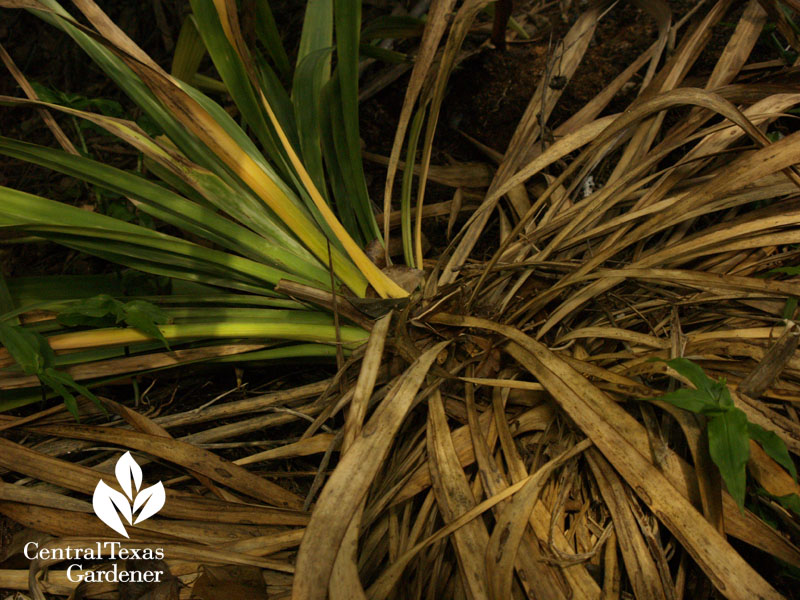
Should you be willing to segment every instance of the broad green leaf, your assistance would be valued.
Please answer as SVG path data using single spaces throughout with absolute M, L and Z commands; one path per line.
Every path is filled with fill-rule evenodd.
M 167 349 L 171 349 L 167 340 L 159 329 L 158 325 L 167 323 L 171 320 L 166 313 L 151 303 L 139 300 L 135 300 L 124 304 L 123 309 L 124 315 L 123 319 L 125 323 L 152 338 L 157 339 L 163 343 Z
M 42 345 L 40 341 L 41 336 L 20 326 L 0 323 L 0 343 L 23 370 L 26 375 L 36 375 L 42 372 L 46 366 L 52 364 L 52 350 L 47 354 L 42 354 Z
M 800 266 L 789 266 L 785 267 L 781 267 L 772 269 L 767 273 L 773 274 L 771 273 L 778 273 L 792 275 L 800 275 Z
M 728 389 L 724 381 L 716 381 L 708 377 L 700 367 L 688 359 L 682 358 L 677 358 L 665 361 L 672 368 L 691 382 L 703 394 L 707 401 L 708 406 L 703 409 L 703 414 L 712 415 L 718 413 L 720 409 L 726 409 L 733 406 L 733 402 Z M 655 359 L 661 361 L 663 359 Z
M 714 383 L 710 390 L 713 395 L 714 399 L 718 406 L 724 409 L 728 409 L 733 408 L 734 404 L 729 390 L 724 380 Z
M 21 368 L 26 375 L 35 375 L 43 384 L 48 386 L 59 394 L 63 399 L 67 408 L 77 420 L 79 420 L 77 402 L 70 389 L 74 390 L 92 400 L 102 408 L 96 396 L 83 386 L 74 381 L 70 375 L 54 369 L 55 355 L 47 339 L 40 334 L 20 326 L 12 326 L 0 322 L 0 341 Z
M 700 366 L 689 360 L 684 358 L 677 358 L 666 361 L 669 366 L 677 372 L 689 380 L 699 390 L 711 393 L 711 388 L 715 382 L 707 376 Z
M 336 37 L 337 71 L 340 92 L 337 104 L 341 115 L 341 121 L 334 120 L 334 126 L 340 123 L 344 131 L 345 151 L 339 155 L 346 183 L 352 185 L 348 201 L 354 204 L 354 211 L 357 216 L 362 239 L 365 243 L 382 236 L 375 220 L 365 182 L 361 153 L 358 114 L 358 74 L 361 16 L 361 3 L 350 0 L 334 0 L 334 20 Z M 336 198 L 339 204 L 344 200 Z
M 712 418 L 708 422 L 707 430 L 709 442 L 709 452 L 712 459 L 717 466 L 729 492 L 743 511 L 746 485 L 746 472 L 745 467 L 750 455 L 749 446 L 748 423 L 745 413 L 736 407 Z
M 671 392 L 659 397 L 658 399 L 671 404 L 679 408 L 695 413 L 701 413 L 710 408 L 716 408 L 707 395 L 701 391 L 687 388 L 681 388 L 681 389 Z
M 76 420 L 80 420 L 79 415 L 77 401 L 62 378 L 58 376 L 58 372 L 51 368 L 39 374 L 39 378 L 43 384 L 47 385 L 63 398 L 66 407 Z
M 325 71 L 329 64 L 332 48 L 323 48 L 310 53 L 300 61 L 295 71 L 292 94 L 296 121 L 304 163 L 308 171 L 321 193 L 326 194 L 325 175 L 323 165 L 320 124 L 321 99 L 323 83 L 326 79 Z
M 256 33 L 259 39 L 266 49 L 275 66 L 276 69 L 282 78 L 287 79 L 291 71 L 290 63 L 282 42 L 278 28 L 267 0 L 255 0 L 256 12 Z
M 334 26 L 333 7 L 333 0 L 307 0 L 297 60 L 298 65 L 309 55 L 318 50 L 333 46 L 333 30 Z M 330 57 L 320 76 L 320 85 L 324 84 L 330 77 Z
M 39 376 L 41 381 L 59 393 L 63 398 L 68 409 L 73 415 L 75 419 L 79 421 L 77 402 L 74 397 L 68 390 L 71 389 L 91 400 L 107 415 L 107 411 L 99 400 L 89 389 L 75 381 L 69 374 L 59 371 L 51 367 L 47 367 Z
M 86 299 L 74 304 L 57 315 L 58 322 L 67 327 L 86 326 L 102 327 L 118 323 L 122 317 L 121 303 L 109 295 L 102 294 L 95 297 Z
M 797 482 L 797 472 L 796 467 L 789 454 L 786 444 L 776 433 L 765 429 L 759 425 L 749 422 L 748 425 L 748 434 L 750 438 L 759 443 L 769 456 L 788 471 Z

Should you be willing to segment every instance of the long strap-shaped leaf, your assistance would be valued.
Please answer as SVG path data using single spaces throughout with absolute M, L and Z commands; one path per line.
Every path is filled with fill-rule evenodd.
M 325 265 L 331 263 L 334 271 L 345 284 L 358 295 L 363 295 L 368 280 L 380 295 L 406 296 L 406 292 L 374 266 L 343 229 L 321 197 L 314 203 L 324 205 L 326 222 L 331 224 L 338 237 L 351 240 L 345 247 L 358 264 L 358 268 L 333 247 L 329 260 L 328 242 L 317 226 L 287 194 L 286 188 L 264 161 L 254 158 L 252 143 L 245 145 L 246 135 L 233 122 L 224 110 L 191 87 L 172 78 L 143 53 L 91 0 L 79 0 L 76 4 L 106 40 L 107 48 L 83 32 L 78 24 L 53 0 L 45 0 L 41 7 L 51 9 L 36 13 L 66 30 L 106 69 L 113 74 L 118 84 L 123 85 L 126 79 L 144 82 L 148 91 L 138 88 L 132 91 L 149 110 L 158 114 L 171 138 L 178 139 L 193 149 L 191 153 L 203 155 L 206 163 L 219 161 L 250 188 L 303 242 Z M 200 148 L 185 137 L 187 131 L 205 147 Z M 292 161 L 295 167 L 300 163 L 295 155 Z M 152 105 L 156 98 L 162 106 Z M 285 136 L 281 136 L 282 143 L 287 144 Z M 274 114 L 269 115 L 275 124 Z
M 268 100 L 259 88 L 258 92 L 262 103 L 283 145 L 285 151 L 308 193 L 328 226 L 361 272 L 381 297 L 404 297 L 409 294 L 374 265 L 339 222 L 315 185 L 281 127 Z M 234 27 L 232 3 L 227 0 L 213 0 L 226 34 L 232 46 L 238 49 L 242 59 L 247 65 L 247 58 L 244 54 L 245 45 L 238 27 Z
M 412 406 L 422 383 L 435 358 L 447 343 L 443 342 L 434 346 L 421 355 L 408 369 L 383 401 L 340 461 L 323 490 L 299 550 L 292 599 L 297 600 L 322 600 L 326 595 L 329 580 L 340 544 L 346 534 L 350 520 L 359 507 L 380 467 L 390 446 L 406 415 Z
M 178 151 L 167 146 L 165 142 L 153 140 L 133 122 L 37 101 L 0 96 L 0 101 L 20 105 L 44 106 L 93 123 L 141 151 L 151 167 L 158 167 L 156 174 L 166 182 L 201 202 L 204 200 L 228 214 L 232 218 L 256 232 L 270 242 L 270 253 L 275 260 L 293 262 L 292 258 L 280 258 L 287 253 L 300 260 L 304 266 L 302 272 L 307 276 L 311 276 L 305 267 L 320 274 L 321 267 L 316 259 L 285 227 L 268 207 L 249 190 L 229 177 L 224 178 L 193 163 Z M 326 264 L 324 271 L 325 281 L 329 281 L 329 272 Z
M 180 196 L 155 183 L 136 175 L 81 156 L 76 156 L 57 150 L 0 137 L 0 152 L 77 177 L 138 201 L 138 206 L 144 211 L 159 219 L 202 237 L 230 250 L 244 254 L 254 259 L 274 266 L 310 283 L 313 275 L 315 285 L 325 287 L 330 275 L 316 262 L 303 261 L 280 246 L 273 246 L 251 231 L 220 216 L 216 212 Z
M 140 259 L 161 261 L 162 268 L 194 269 L 199 273 L 215 274 L 223 281 L 248 283 L 273 288 L 281 279 L 294 278 L 292 274 L 245 258 L 198 245 L 179 238 L 156 232 L 149 229 L 16 190 L 0 186 L 0 197 L 2 204 L 0 211 L 0 226 L 21 228 L 59 242 L 74 246 L 96 255 L 107 256 L 114 254 L 127 255 L 133 260 Z M 177 272 L 172 276 L 189 279 L 197 279 L 185 273 L 181 275 Z

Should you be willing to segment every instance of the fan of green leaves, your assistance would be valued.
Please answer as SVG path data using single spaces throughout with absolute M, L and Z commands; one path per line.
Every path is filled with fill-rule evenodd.
M 27 99 L 0 97 L 4 105 L 26 104 L 57 111 L 98 127 L 141 152 L 148 174 L 118 169 L 76 152 L 66 143 L 64 151 L 0 137 L 0 152 L 83 180 L 99 189 L 128 199 L 156 227 L 150 228 L 17 190 L 0 187 L 0 226 L 22 232 L 25 240 L 45 239 L 167 280 L 171 296 L 155 295 L 128 290 L 135 298 L 115 299 L 121 287 L 108 279 L 87 289 L 108 295 L 92 298 L 73 282 L 52 278 L 29 285 L 9 281 L 0 317 L 6 332 L 0 360 L 0 389 L 27 389 L 37 385 L 36 372 L 13 365 L 42 345 L 40 339 L 21 334 L 18 316 L 35 307 L 47 316 L 32 326 L 57 354 L 47 358 L 63 377 L 94 381 L 123 373 L 245 353 L 251 358 L 334 354 L 337 346 L 351 348 L 365 340 L 365 330 L 345 322 L 338 326 L 330 313 L 313 309 L 274 290 L 282 280 L 328 292 L 364 297 L 369 287 L 382 298 L 399 298 L 408 294 L 369 260 L 362 248 L 380 235 L 368 196 L 361 160 L 357 113 L 361 11 L 359 2 L 318 0 L 308 2 L 296 65 L 292 70 L 267 2 L 255 3 L 255 27 L 247 39 L 239 22 L 235 1 L 191 1 L 192 12 L 182 28 L 171 74 L 161 68 L 103 14 L 92 0 L 74 3 L 92 27 L 84 26 L 54 0 L 27 2 L 0 2 L 0 7 L 24 7 L 70 36 L 144 113 L 148 132 L 134 122 L 39 100 L 31 90 Z M 200 88 L 234 99 L 241 124 Z M 221 81 L 196 73 L 204 54 L 209 53 Z M 0 406 L 7 408 L 32 398 L 25 394 Z M 31 344 L 8 344 L 9 335 L 22 336 Z M 150 353 L 153 361 L 131 360 L 131 355 Z

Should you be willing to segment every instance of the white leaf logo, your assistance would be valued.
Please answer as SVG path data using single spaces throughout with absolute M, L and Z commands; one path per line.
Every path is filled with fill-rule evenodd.
M 165 490 L 161 482 L 141 490 L 142 478 L 142 470 L 128 451 L 117 462 L 115 468 L 115 475 L 125 495 L 107 485 L 103 480 L 99 481 L 95 489 L 93 497 L 93 508 L 98 517 L 112 529 L 125 537 L 129 537 L 120 515 L 131 525 L 137 524 L 149 518 L 158 512 L 163 506 L 165 502 Z M 134 515 L 140 510 L 134 521 Z

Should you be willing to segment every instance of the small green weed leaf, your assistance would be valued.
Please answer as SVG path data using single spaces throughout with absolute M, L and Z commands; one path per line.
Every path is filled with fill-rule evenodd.
M 800 274 L 800 266 L 787 266 L 785 267 L 781 267 L 772 269 L 767 273 L 771 274 L 780 273 L 790 275 L 796 275 Z
M 105 294 L 100 295 L 82 300 L 56 316 L 60 324 L 70 327 L 77 326 L 91 326 L 102 327 L 112 325 L 121 321 L 123 316 L 122 304 L 109 295 Z
M 57 318 L 62 325 L 69 326 L 82 326 L 103 327 L 112 326 L 123 323 L 155 339 L 160 340 L 169 350 L 169 344 L 157 326 L 170 322 L 169 316 L 162 310 L 153 304 L 142 300 L 134 300 L 127 303 L 123 303 L 106 294 L 102 294 L 77 303 L 59 314 Z
M 663 401 L 668 402 L 680 408 L 712 417 L 723 413 L 733 406 L 733 402 L 724 380 L 716 381 L 708 377 L 700 367 L 688 359 L 682 358 L 677 358 L 666 361 L 662 359 L 653 359 L 661 362 L 665 362 L 673 369 L 696 386 L 696 390 L 686 389 L 681 389 L 661 397 Z
M 792 319 L 798 305 L 798 297 L 789 297 L 786 301 L 782 314 L 782 319 Z
M 705 391 L 711 394 L 711 389 L 716 382 L 707 376 L 700 366 L 685 358 L 677 358 L 666 361 L 669 366 L 681 375 L 689 380 L 700 391 Z
M 170 320 L 169 316 L 162 310 L 156 306 L 148 302 L 140 300 L 134 300 L 123 305 L 124 316 L 124 320 L 126 324 L 151 337 L 159 340 L 164 344 L 167 349 L 170 349 L 168 342 L 159 329 L 157 324 L 167 324 Z
M 795 481 L 797 481 L 797 474 L 796 467 L 790 456 L 785 442 L 775 433 L 753 423 L 748 423 L 748 433 L 750 438 L 759 443 L 768 455 L 790 473 Z
M 680 408 L 695 413 L 704 413 L 708 410 L 717 407 L 711 401 L 708 395 L 700 391 L 687 388 L 683 388 L 662 396 L 658 399 Z
M 106 413 L 105 409 L 94 394 L 84 386 L 76 382 L 69 374 L 56 370 L 53 366 L 55 359 L 55 355 L 46 338 L 37 332 L 31 331 L 19 326 L 12 326 L 0 322 L 0 342 L 5 347 L 27 375 L 36 375 L 41 383 L 49 387 L 62 397 L 68 410 L 79 421 L 77 400 L 70 390 L 73 390 L 92 400 Z
M 40 381 L 51 388 L 63 398 L 66 407 L 76 420 L 80 422 L 77 401 L 69 389 L 68 384 L 65 378 L 73 379 L 70 376 L 59 372 L 52 368 L 47 368 L 39 374 Z M 96 398 L 92 395 L 92 399 L 96 402 L 98 402 Z
M 729 492 L 742 511 L 744 504 L 746 481 L 746 474 L 745 467 L 750 455 L 747 417 L 744 412 L 736 408 L 732 408 L 724 413 L 716 416 L 709 420 L 707 429 L 709 442 L 709 452 L 712 459 L 717 466 Z
M 42 353 L 41 335 L 18 326 L 12 326 L 0 322 L 0 342 L 6 349 L 23 370 L 26 375 L 37 375 L 47 366 L 52 363 L 52 350 L 48 353 Z
M 727 410 L 733 407 L 734 403 L 731 396 L 724 379 L 718 382 L 714 382 L 710 390 L 716 404 L 719 408 Z

